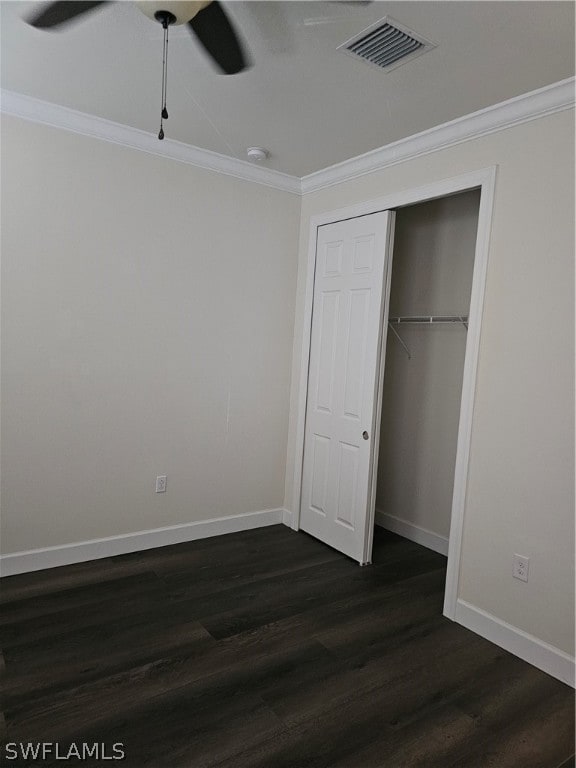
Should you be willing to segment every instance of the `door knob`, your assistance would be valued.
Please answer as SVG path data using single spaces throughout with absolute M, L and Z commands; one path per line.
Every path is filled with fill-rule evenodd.
M 368 440 L 369 439 L 369 435 L 367 431 L 363 431 L 362 436 L 364 440 Z

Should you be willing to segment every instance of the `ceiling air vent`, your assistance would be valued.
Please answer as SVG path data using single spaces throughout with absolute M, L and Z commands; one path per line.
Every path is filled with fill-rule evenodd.
M 341 45 L 339 49 L 374 66 L 389 71 L 421 55 L 436 46 L 431 42 L 387 16 L 372 25 Z

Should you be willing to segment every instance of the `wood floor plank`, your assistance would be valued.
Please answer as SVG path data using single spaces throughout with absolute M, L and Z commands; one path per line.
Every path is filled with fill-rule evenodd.
M 180 573 L 197 575 L 207 567 L 221 567 L 234 562 L 246 564 L 250 559 L 257 560 L 263 554 L 273 553 L 276 558 L 292 551 L 299 553 L 303 561 L 308 556 L 335 560 L 341 557 L 334 550 L 306 536 L 300 536 L 284 526 L 275 526 L 275 530 L 282 527 L 284 531 L 276 531 L 272 540 L 265 529 L 258 529 L 225 536 L 200 540 L 59 567 L 37 572 L 20 574 L 0 579 L 0 605 L 21 599 L 123 577 L 144 571 L 153 571 L 159 574 L 174 575 Z
M 246 553 L 242 552 L 242 557 L 235 557 L 232 561 L 228 560 L 225 564 L 213 561 L 200 569 L 190 568 L 169 573 L 162 576 L 172 600 L 187 600 L 210 596 L 233 589 L 237 589 L 258 583 L 262 579 L 280 578 L 286 583 L 288 575 L 300 570 L 304 571 L 312 567 L 339 561 L 334 555 L 334 550 L 325 549 L 303 553 L 296 550 L 279 553 L 275 551 L 259 553 L 253 559 L 249 568 L 246 567 Z
M 51 695 L 38 698 L 34 702 L 6 708 L 7 721 L 13 733 L 20 737 L 33 730 L 35 738 L 52 738 L 59 734 L 72 737 L 87 724 L 98 722 L 107 723 L 110 717 L 123 719 L 138 708 L 160 697 L 186 689 L 196 698 L 213 695 L 217 691 L 223 700 L 241 694 L 252 695 L 267 687 L 270 680 L 282 681 L 298 670 L 303 673 L 317 668 L 329 654 L 320 644 L 311 641 L 304 645 L 292 647 L 286 650 L 242 656 L 236 648 L 228 648 L 229 654 L 219 653 L 220 649 L 203 646 L 191 646 L 186 654 L 176 654 L 124 672 Z M 110 709 L 110 691 L 114 692 L 113 710 Z M 213 672 L 205 674 L 208 665 Z
M 347 559 L 319 565 L 294 573 L 289 581 L 283 576 L 260 580 L 257 585 L 252 585 L 221 593 L 221 599 L 199 601 L 199 620 L 215 638 L 222 638 L 237 634 L 325 603 L 328 595 L 331 601 L 401 581 L 417 574 L 437 569 L 439 564 L 438 556 L 431 552 L 423 552 L 411 568 L 403 561 L 387 563 L 377 570 L 359 569 L 357 564 Z M 251 611 L 246 610 L 246 602 L 252 603 Z
M 142 561 L 125 563 L 121 561 L 119 557 L 111 557 L 43 570 L 0 578 L 0 606 L 17 601 L 37 597 L 83 586 L 88 586 L 100 582 L 125 577 L 145 571 L 153 570 L 148 562 L 143 568 Z
M 480 740 L 475 738 L 460 746 L 457 754 L 445 762 L 446 768 L 457 768 L 463 764 L 472 768 L 516 768 L 520 766 L 527 768 L 538 768 L 555 765 L 574 753 L 574 706 L 573 697 L 568 698 L 562 690 L 535 702 L 528 708 L 518 698 L 519 710 L 517 716 L 494 724 L 487 735 Z
M 0 625 L 0 646 L 5 650 L 33 640 L 48 642 L 68 632 L 74 632 L 81 628 L 95 627 L 122 620 L 128 616 L 159 610 L 167 601 L 166 589 L 159 578 L 152 574 L 148 577 L 139 579 L 129 588 L 116 592 L 112 591 L 105 597 L 83 601 L 78 605 L 67 606 L 61 599 L 59 609 L 52 613 L 46 613 L 10 621 L 8 615 L 4 624 Z
M 14 601 L 4 604 L 0 616 L 0 627 L 11 625 L 29 620 L 36 621 L 43 616 L 49 616 L 53 620 L 53 616 L 61 610 L 71 610 L 88 604 L 99 603 L 107 600 L 130 599 L 135 595 L 141 594 L 145 590 L 149 594 L 153 591 L 165 591 L 162 581 L 153 572 L 142 572 L 126 577 L 97 582 L 89 585 L 83 585 L 57 592 Z
M 462 680 L 477 672 L 482 666 L 491 662 L 500 651 L 477 641 L 471 641 L 446 624 L 440 616 L 418 629 L 402 633 L 384 642 L 388 647 L 386 654 L 375 648 L 363 648 L 339 663 L 335 669 L 321 679 L 300 684 L 295 681 L 276 689 L 264 697 L 277 714 L 290 726 L 300 725 L 304 727 L 307 720 L 332 712 L 338 713 L 351 698 L 354 702 L 364 695 L 382 699 L 380 710 L 382 717 L 388 716 L 391 726 L 424 708 L 434 707 L 440 698 L 455 690 Z M 414 678 L 419 681 L 415 695 L 406 696 L 404 688 L 413 693 L 411 682 Z M 450 658 L 450 666 L 445 668 L 445 656 Z
M 109 691 L 113 688 L 117 707 L 122 697 L 128 708 L 132 707 L 135 696 L 139 701 L 147 700 L 168 690 L 195 683 L 221 687 L 231 680 L 237 690 L 254 690 L 256 686 L 266 686 L 269 679 L 280 680 L 298 670 L 299 675 L 303 675 L 308 667 L 316 674 L 322 656 L 328 659 L 329 653 L 321 644 L 309 639 L 299 644 L 295 638 L 291 641 L 280 631 L 260 638 L 252 636 L 217 643 L 210 637 L 210 643 L 199 642 L 184 653 L 174 649 L 171 655 L 130 671 L 110 677 L 100 677 L 92 682 L 63 690 L 58 694 L 50 677 L 48 683 L 48 696 L 45 690 L 36 690 L 34 705 L 26 707 L 21 704 L 21 697 L 17 698 L 19 691 L 12 693 L 12 707 L 9 700 L 6 706 L 12 728 L 19 731 L 19 723 L 25 728 L 33 721 L 38 731 L 38 722 L 50 729 L 52 721 L 51 711 L 56 706 L 68 728 L 72 721 L 70 717 L 79 703 L 83 711 L 89 715 L 92 703 L 98 712 L 104 711 L 109 697 Z M 305 664 L 304 651 L 312 658 Z
M 414 689 L 404 684 L 400 686 L 374 689 L 357 696 L 350 691 L 348 701 L 340 700 L 337 706 L 331 709 L 322 708 L 322 714 L 313 714 L 307 719 L 292 726 L 282 740 L 255 745 L 250 751 L 242 753 L 227 765 L 250 766 L 257 768 L 273 765 L 279 768 L 288 768 L 293 765 L 308 765 L 325 768 L 334 764 L 352 766 L 388 765 L 392 768 L 399 764 L 399 754 L 410 741 L 405 732 L 391 725 L 398 711 L 409 706 L 408 698 L 412 696 L 412 703 L 420 704 Z M 416 733 L 416 745 L 419 753 L 419 742 L 427 743 L 427 739 L 434 731 L 434 718 L 441 705 L 436 705 L 434 709 L 427 710 L 426 721 L 430 718 L 431 730 L 425 727 L 423 734 L 411 722 L 408 734 Z M 469 718 L 450 706 L 451 721 L 465 722 L 467 735 L 478 726 Z M 391 759 L 384 763 L 381 758 L 387 749 Z M 410 759 L 415 760 L 416 756 L 410 752 Z M 376 744 L 376 748 L 371 750 L 370 745 Z M 430 747 L 426 745 L 427 756 Z
M 344 754 L 330 764 L 330 768 L 403 768 L 444 768 L 446 757 L 454 744 L 482 735 L 480 727 L 470 718 L 448 704 L 431 711 L 426 718 L 413 721 L 403 729 L 390 733 L 383 733 L 367 747 L 363 748 L 352 754 Z M 469 767 L 464 762 L 460 768 Z
M 132 768 L 505 768 L 570 768 L 573 749 L 574 696 L 571 689 L 442 616 L 446 559 L 387 531 L 376 530 L 373 565 L 363 568 L 307 535 L 279 526 L 266 528 L 4 579 L 0 585 L 2 658 L 4 662 L 2 719 L 8 740 L 54 740 L 63 745 L 85 741 L 126 744 L 126 765 Z M 62 761 L 48 760 L 41 765 L 62 765 Z
M 58 692 L 78 688 L 92 682 L 98 681 L 161 662 L 165 659 L 179 658 L 192 652 L 198 654 L 214 644 L 214 640 L 198 622 L 181 622 L 166 626 L 151 626 L 132 628 L 118 632 L 115 628 L 103 641 L 95 637 L 95 642 L 75 645 L 68 655 L 58 654 L 57 658 L 47 661 L 47 653 L 39 659 L 35 654 L 27 664 L 24 659 L 18 666 L 9 664 L 3 683 L 3 699 L 6 710 L 11 711 L 23 703 L 26 712 L 30 712 L 30 699 L 34 700 L 35 706 L 47 698 L 53 699 Z

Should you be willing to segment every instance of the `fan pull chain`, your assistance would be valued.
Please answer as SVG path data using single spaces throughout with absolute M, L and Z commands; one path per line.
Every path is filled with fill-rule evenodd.
M 168 43 L 168 21 L 164 20 L 162 24 L 164 31 L 163 54 L 162 92 L 161 120 L 158 138 L 160 140 L 164 140 L 163 120 L 168 118 L 168 112 L 166 106 L 167 82 Z

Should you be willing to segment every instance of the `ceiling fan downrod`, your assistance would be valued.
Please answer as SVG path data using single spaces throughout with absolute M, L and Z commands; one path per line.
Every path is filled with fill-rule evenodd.
M 164 30 L 163 51 L 162 91 L 161 118 L 158 140 L 164 140 L 163 120 L 168 119 L 168 113 L 166 105 L 167 81 L 168 44 L 168 27 L 176 22 L 176 16 L 170 12 L 165 10 L 160 10 L 155 12 L 154 17 L 162 26 Z

